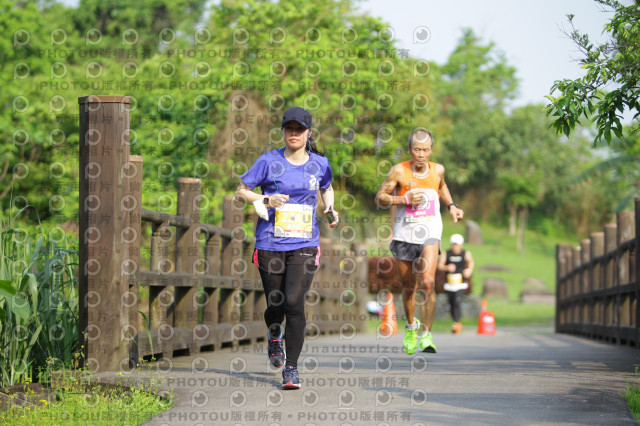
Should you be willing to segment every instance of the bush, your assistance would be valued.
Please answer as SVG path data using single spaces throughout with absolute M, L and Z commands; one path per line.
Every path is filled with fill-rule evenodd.
M 71 244 L 67 236 L 61 228 L 53 227 L 46 232 L 41 224 L 37 233 L 17 225 L 17 219 L 29 207 L 25 207 L 8 223 L 0 222 L 0 387 L 33 381 L 33 372 L 43 370 L 47 364 L 71 365 L 74 351 L 78 341 L 78 287 L 76 270 L 78 262 L 77 251 L 69 248 Z

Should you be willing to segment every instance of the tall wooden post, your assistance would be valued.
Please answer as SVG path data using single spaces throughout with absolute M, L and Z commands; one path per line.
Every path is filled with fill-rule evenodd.
M 122 360 L 130 358 L 129 340 L 122 340 L 122 323 L 128 323 L 128 313 L 121 310 L 121 255 L 122 247 L 120 239 L 124 214 L 120 208 L 123 196 L 123 186 L 121 174 L 121 166 L 129 161 L 129 112 L 130 98 L 123 96 L 88 96 L 78 98 L 80 119 L 79 138 L 79 230 L 80 234 L 79 255 L 79 323 L 80 341 L 85 343 L 85 362 L 88 367 L 100 371 L 118 370 Z
M 242 245 L 243 204 L 239 201 L 235 200 L 233 196 L 225 196 L 223 203 L 223 227 L 232 230 L 232 236 L 230 240 L 225 239 L 222 249 L 222 263 L 221 267 L 223 276 L 234 276 L 234 289 L 221 289 L 219 303 L 219 319 L 221 323 L 232 324 L 238 324 L 240 321 L 240 307 L 237 303 L 239 296 L 241 279 L 234 270 L 234 266 L 237 267 L 238 261 L 242 259 Z M 231 333 L 231 328 L 223 333 L 223 341 L 231 340 L 235 338 Z
M 173 355 L 173 328 L 174 312 L 173 308 L 174 296 L 173 287 L 151 285 L 149 289 L 148 324 L 147 330 L 150 334 L 139 340 L 141 345 L 146 345 L 150 338 L 152 347 L 148 348 L 151 354 L 161 353 L 163 358 L 171 359 Z M 172 272 L 173 267 L 169 258 L 169 245 L 172 238 L 171 229 L 166 221 L 152 228 L 150 270 L 164 274 Z
M 616 302 L 617 310 L 616 314 L 617 318 L 618 334 L 619 339 L 627 340 L 622 334 L 622 327 L 626 327 L 630 326 L 630 315 L 631 297 L 622 295 L 619 287 L 630 283 L 630 255 L 629 251 L 620 251 L 617 261 L 617 289 Z M 625 242 L 631 240 L 635 237 L 634 232 L 634 212 L 619 212 L 617 215 L 617 246 L 619 247 Z
M 556 245 L 556 309 L 555 328 L 556 332 L 567 332 L 567 324 L 568 320 L 567 313 L 568 308 L 565 300 L 568 295 L 567 289 L 568 283 L 566 276 L 568 268 L 567 265 L 568 264 L 567 255 L 570 251 L 571 247 L 567 245 Z
M 207 331 L 203 328 L 204 334 L 203 338 L 196 332 L 196 342 L 200 347 L 212 344 L 216 350 L 220 349 L 221 343 L 218 334 L 215 330 L 218 325 L 218 321 L 219 290 L 215 288 L 205 288 L 205 294 L 203 308 L 203 322 Z M 216 233 L 209 236 L 207 240 L 205 252 L 206 275 L 220 276 L 220 260 L 221 240 L 220 235 Z
M 197 272 L 196 267 L 199 257 L 199 247 L 200 221 L 201 215 L 200 211 L 201 179 L 197 178 L 178 178 L 178 192 L 177 215 L 190 218 L 194 223 L 187 229 L 178 229 L 176 237 L 176 249 L 175 256 L 176 272 L 182 272 L 195 276 Z M 195 328 L 198 322 L 197 313 L 197 302 L 196 298 L 198 289 L 191 280 L 191 287 L 175 287 L 175 321 L 176 333 L 184 335 L 180 340 L 190 354 L 195 351 L 194 338 Z
M 572 310 L 573 311 L 572 315 L 573 317 L 572 322 L 578 327 L 582 327 L 582 319 L 583 301 L 578 299 L 574 299 Z M 581 248 L 578 246 L 571 246 L 572 260 L 572 264 L 568 266 L 574 271 L 580 266 L 581 260 Z M 575 296 L 580 295 L 580 276 L 581 275 L 574 273 L 571 281 L 572 295 Z
M 604 254 L 608 254 L 616 250 L 617 246 L 617 224 L 605 224 L 603 228 L 604 232 Z M 605 261 L 604 267 L 605 269 L 604 280 L 602 288 L 610 288 L 615 287 L 615 268 L 614 259 L 610 258 Z
M 606 256 L 604 263 L 604 277 L 603 288 L 608 289 L 617 287 L 616 261 L 617 257 L 610 254 L 616 251 L 616 247 L 617 224 L 604 224 L 604 235 L 605 247 L 604 252 Z M 610 327 L 617 327 L 617 317 L 615 313 L 617 309 L 615 296 L 606 296 L 602 298 L 603 302 L 603 324 L 605 328 Z M 612 336 L 606 335 L 612 340 L 619 342 L 617 336 Z
M 600 257 L 604 254 L 605 243 L 604 238 L 604 232 L 595 232 L 590 234 L 591 244 L 591 260 Z M 604 325 L 603 310 L 603 306 L 602 297 L 594 297 L 593 293 L 589 296 L 591 300 L 590 304 L 592 308 L 592 312 L 593 324 Z M 599 261 L 591 266 L 591 281 L 593 284 L 592 291 L 603 289 L 603 283 L 604 269 L 602 260 Z M 595 327 L 591 327 L 591 330 L 595 330 Z M 589 337 L 597 337 L 599 336 L 593 335 Z
M 121 339 L 129 340 L 130 358 L 128 364 L 122 359 L 120 368 L 132 368 L 138 360 L 139 298 L 140 258 L 141 236 L 142 188 L 143 160 L 142 156 L 130 155 L 129 160 L 121 166 L 121 174 L 123 182 L 123 197 L 119 208 L 123 214 L 122 230 L 120 236 L 122 254 L 121 267 L 120 296 L 121 311 L 127 315 L 121 315 L 120 322 L 122 333 Z
M 590 260 L 591 250 L 590 245 L 592 240 L 588 239 L 584 239 L 580 241 L 581 251 L 581 265 L 587 265 Z M 593 322 L 592 313 L 590 302 L 583 298 L 583 318 L 584 328 L 586 331 Z M 591 290 L 591 275 L 589 270 L 583 268 L 581 275 L 581 285 L 580 294 L 584 295 Z

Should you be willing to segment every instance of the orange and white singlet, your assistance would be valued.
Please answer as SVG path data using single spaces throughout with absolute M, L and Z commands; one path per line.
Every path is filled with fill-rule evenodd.
M 395 189 L 394 194 L 398 196 L 409 196 L 416 192 L 424 193 L 426 201 L 420 205 L 397 205 L 393 240 L 402 241 L 415 244 L 423 244 L 429 239 L 441 240 L 443 226 L 440 212 L 439 193 L 438 195 L 439 183 L 435 163 L 428 162 L 429 171 L 419 175 L 413 172 L 410 161 L 400 163 L 403 174 L 400 186 Z

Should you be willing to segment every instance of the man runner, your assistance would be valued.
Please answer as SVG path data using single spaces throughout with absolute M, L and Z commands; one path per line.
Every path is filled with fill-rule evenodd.
M 440 199 L 446 205 L 455 223 L 462 218 L 464 213 L 453 200 L 444 179 L 445 169 L 443 165 L 430 162 L 434 141 L 432 134 L 424 128 L 418 128 L 410 134 L 408 141 L 408 149 L 411 159 L 393 166 L 376 195 L 376 204 L 381 207 L 397 206 L 393 237 L 390 248 L 397 260 L 400 278 L 403 284 L 403 302 L 405 314 L 407 318 L 406 333 L 403 343 L 403 349 L 408 354 L 414 354 L 419 346 L 425 352 L 435 353 L 436 349 L 430 330 L 432 326 L 436 307 L 435 280 L 442 230 L 442 219 L 440 213 Z M 427 299 L 423 311 L 424 332 L 418 341 L 418 334 L 421 324 L 415 317 L 415 301 L 417 288 L 424 288 L 427 293 Z

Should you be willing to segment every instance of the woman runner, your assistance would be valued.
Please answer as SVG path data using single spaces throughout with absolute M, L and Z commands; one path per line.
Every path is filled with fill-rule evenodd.
M 284 112 L 282 124 L 285 147 L 273 150 L 260 156 L 248 171 L 242 177 L 235 196 L 247 203 L 254 203 L 260 216 L 256 226 L 256 242 L 253 259 L 259 270 L 267 303 L 265 318 L 269 346 L 268 353 L 271 364 L 275 367 L 284 366 L 282 389 L 297 389 L 301 388 L 297 366 L 297 362 L 304 342 L 306 322 L 304 314 L 305 295 L 309 289 L 318 266 L 321 253 L 316 211 L 319 192 L 325 207 L 324 211 L 332 229 L 338 224 L 338 212 L 334 210 L 334 192 L 331 185 L 332 173 L 327 159 L 318 150 L 311 136 L 311 114 L 301 107 L 293 107 Z M 262 195 L 252 192 L 255 187 L 261 187 Z M 282 323 L 286 317 L 286 324 L 283 331 Z M 263 202 L 266 209 L 258 204 Z M 286 345 L 283 349 L 283 336 Z

